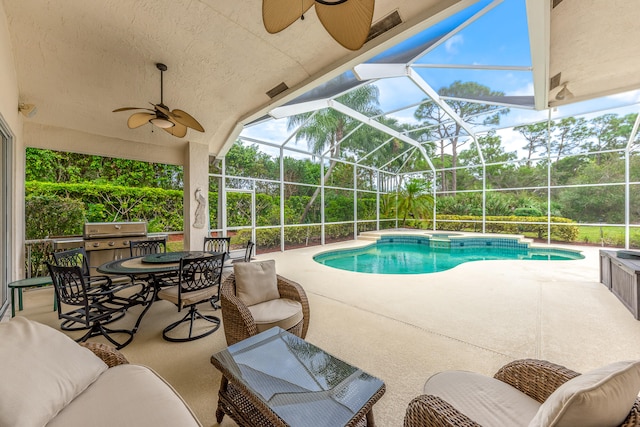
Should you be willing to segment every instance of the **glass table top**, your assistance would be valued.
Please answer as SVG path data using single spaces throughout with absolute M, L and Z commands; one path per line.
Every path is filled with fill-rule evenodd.
M 348 423 L 384 385 L 382 381 L 343 361 L 302 339 L 280 328 L 276 327 L 235 344 L 212 356 L 212 361 L 230 373 L 235 381 L 240 382 L 254 392 L 270 409 L 291 426 L 342 426 Z

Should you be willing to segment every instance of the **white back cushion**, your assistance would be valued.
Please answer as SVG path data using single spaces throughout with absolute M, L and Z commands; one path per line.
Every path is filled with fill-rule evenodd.
M 80 346 L 64 334 L 50 327 L 22 317 L 16 317 L 8 322 L 0 323 L 0 426 L 23 427 L 43 426 L 99 377 L 109 367 L 89 350 Z
M 616 362 L 591 371 L 569 380 L 553 392 L 541 406 L 528 427 L 615 427 L 620 425 L 629 413 L 640 390 L 640 360 Z
M 236 285 L 236 294 L 238 298 L 248 306 L 250 306 L 267 301 L 280 298 L 277 283 L 275 264 L 275 260 L 267 260 L 258 262 L 240 263 L 234 264 L 234 270 Z

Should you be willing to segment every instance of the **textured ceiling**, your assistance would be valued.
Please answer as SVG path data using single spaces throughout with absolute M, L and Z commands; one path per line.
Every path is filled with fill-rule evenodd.
M 637 22 L 640 17 L 640 0 L 562 0 L 550 13 L 550 42 L 549 79 L 561 72 L 561 83 L 568 82 L 567 88 L 575 95 L 570 99 L 556 101 L 555 96 L 561 88 L 551 89 L 549 106 L 571 103 L 640 88 L 640 57 L 639 53 L 640 27 Z
M 474 0 L 375 0 L 374 23 L 397 9 L 404 23 L 375 39 L 356 52 L 344 49 L 327 34 L 312 10 L 279 34 L 268 34 L 262 24 L 260 0 L 239 1 L 221 0 L 111 0 L 91 1 L 69 0 L 0 0 L 4 3 L 17 69 L 20 102 L 36 104 L 39 112 L 25 121 L 35 126 L 52 126 L 121 140 L 174 147 L 188 140 L 208 144 L 210 153 L 222 153 L 239 130 L 238 123 L 251 121 L 265 114 L 270 106 L 279 105 L 301 94 L 303 86 L 314 81 L 323 82 L 373 56 L 404 36 L 401 32 L 413 33 L 453 12 L 474 3 Z M 557 89 L 549 88 L 549 78 L 560 72 L 576 97 L 568 102 L 640 87 L 640 56 L 636 54 L 640 28 L 637 24 L 640 0 L 564 0 L 552 11 L 550 0 L 527 0 L 529 11 L 535 11 L 537 17 L 530 31 L 534 53 L 533 67 L 538 76 L 535 90 L 538 108 L 554 105 Z M 160 102 L 160 73 L 155 66 L 158 61 L 169 66 L 164 75 L 164 103 L 172 109 L 179 108 L 192 114 L 207 130 L 204 134 L 190 130 L 184 139 L 178 139 L 148 125 L 130 131 L 125 124 L 130 112 L 112 113 L 113 109 L 126 106 L 143 107 Z M 284 81 L 291 89 L 272 101 L 265 93 Z
M 217 153 L 233 132 L 237 122 L 270 103 L 266 92 L 283 81 L 292 88 L 360 55 L 375 44 L 375 40 L 356 53 L 342 47 L 328 35 L 318 20 L 313 8 L 300 20 L 278 34 L 268 34 L 262 25 L 261 0 L 240 1 L 218 0 L 112 0 L 90 1 L 66 0 L 2 0 L 6 12 L 17 69 L 20 102 L 36 104 L 39 112 L 29 122 L 126 140 L 159 145 L 177 145 L 189 140 L 208 144 L 211 153 Z M 193 115 L 207 129 L 204 134 L 189 130 L 185 139 L 178 139 L 148 125 L 130 131 L 125 124 L 130 112 L 111 113 L 114 109 L 127 106 L 148 107 L 148 102 L 160 103 L 160 73 L 155 66 L 157 62 L 165 63 L 169 69 L 164 74 L 164 103 L 171 109 L 179 108 Z M 374 22 L 396 9 L 405 23 L 431 14 L 433 10 L 456 4 L 471 4 L 469 0 L 376 0 Z

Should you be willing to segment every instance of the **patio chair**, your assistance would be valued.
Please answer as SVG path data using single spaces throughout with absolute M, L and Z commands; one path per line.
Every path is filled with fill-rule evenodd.
M 240 262 L 250 262 L 253 252 L 255 245 L 251 240 L 249 240 L 245 248 L 245 252 L 243 257 L 242 258 L 238 258 L 232 259 L 232 264 Z
M 131 257 L 147 255 L 152 254 L 163 253 L 167 253 L 166 237 L 161 239 L 140 240 L 134 241 L 130 241 L 130 255 Z
M 228 259 L 230 256 L 230 237 L 205 237 L 204 239 L 203 252 L 215 252 L 217 253 L 222 252 L 226 255 L 225 259 Z
M 225 279 L 221 286 L 220 298 L 225 335 L 228 346 L 275 326 L 278 326 L 304 339 L 309 325 L 310 313 L 308 300 L 304 289 L 297 283 L 276 274 L 274 260 L 263 261 L 246 263 L 238 263 L 234 265 L 234 273 Z
M 99 335 L 103 336 L 110 342 L 119 349 L 130 343 L 133 338 L 133 331 L 124 329 L 110 329 L 104 325 L 122 317 L 130 303 L 128 299 L 115 296 L 111 290 L 100 287 L 90 287 L 87 283 L 81 267 L 77 266 L 60 266 L 48 263 L 47 264 L 58 300 L 58 312 L 59 318 L 64 319 L 61 325 L 61 329 L 72 330 L 89 329 L 86 333 L 75 341 L 84 342 L 90 338 Z M 61 308 L 63 304 L 74 307 L 71 311 L 63 312 Z M 111 335 L 123 334 L 127 337 L 123 340 L 118 340 Z M 64 325 L 77 325 L 72 328 Z
M 183 318 L 167 326 L 163 331 L 163 338 L 168 341 L 177 342 L 193 341 L 210 335 L 220 327 L 220 319 L 215 316 L 202 314 L 196 307 L 202 302 L 209 301 L 214 297 L 219 298 L 221 276 L 225 253 L 194 258 L 181 258 L 180 263 L 178 285 L 173 287 L 161 289 L 158 293 L 158 298 L 166 300 L 175 304 L 180 312 L 183 308 L 188 307 L 189 311 Z M 197 319 L 202 319 L 213 324 L 210 328 L 201 333 L 194 335 L 194 324 Z M 184 323 L 188 323 L 188 335 L 180 337 L 173 336 L 168 333 Z
M 168 252 L 167 251 L 167 239 L 166 237 L 159 239 L 154 239 L 130 241 L 130 256 L 134 257 Z M 177 275 L 172 273 L 168 273 L 164 274 L 155 274 L 144 277 L 139 275 L 135 278 L 138 280 L 143 280 L 151 284 L 157 288 L 165 286 L 175 286 L 177 283 Z
M 82 275 L 84 276 L 86 282 L 91 286 L 98 286 L 109 287 L 113 284 L 110 276 L 96 275 L 91 276 L 88 261 L 88 257 L 85 249 L 81 247 L 82 248 L 75 248 L 57 252 L 53 252 L 53 257 L 56 265 L 61 266 L 77 266 L 81 268 Z
M 127 277 L 125 283 L 122 276 L 118 276 L 119 283 L 114 283 L 112 277 L 104 275 L 91 275 L 89 267 L 87 254 L 84 248 L 75 248 L 53 253 L 53 258 L 56 266 L 71 267 L 79 267 L 85 284 L 92 291 L 87 294 L 89 298 L 96 298 L 101 301 L 105 295 L 112 299 L 116 298 L 116 293 L 132 286 L 133 282 Z M 79 322 L 79 325 L 74 325 L 75 321 L 71 318 L 67 318 L 61 325 L 61 329 L 70 331 L 86 329 L 86 325 L 84 321 Z M 117 297 L 117 301 L 120 303 L 127 301 L 130 306 L 139 301 L 141 297 L 138 299 Z M 103 324 L 104 323 L 116 320 L 123 316 L 124 312 L 117 314 L 113 312 L 109 320 L 102 319 Z M 62 308 L 58 303 L 58 317 L 63 319 L 62 312 Z
M 502 367 L 492 378 L 468 371 L 446 371 L 438 373 L 429 378 L 424 387 L 424 394 L 413 399 L 407 407 L 404 422 L 404 427 L 443 426 L 495 426 L 499 425 L 518 426 L 579 426 L 583 427 L 622 426 L 627 427 L 640 425 L 640 400 L 637 395 L 640 390 L 640 360 L 614 363 L 581 375 L 563 366 L 546 361 L 533 359 L 515 360 Z
M 230 237 L 204 237 L 203 252 L 219 253 L 223 252 L 225 255 L 223 269 L 227 269 L 231 266 L 227 262 L 230 258 Z M 219 294 L 218 294 L 209 301 L 214 309 L 220 309 L 219 300 Z

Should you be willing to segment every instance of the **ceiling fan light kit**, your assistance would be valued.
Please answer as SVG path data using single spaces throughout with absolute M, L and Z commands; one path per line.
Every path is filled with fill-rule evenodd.
M 291 0 L 263 0 L 262 12 L 265 29 L 272 34 L 282 31 L 304 15 L 314 4 L 316 13 L 320 21 L 329 34 L 342 46 L 351 50 L 359 50 L 366 41 L 372 24 L 375 0 L 300 0 L 300 8 L 291 7 Z
M 174 126 L 174 123 L 170 122 L 168 119 L 160 118 L 154 118 L 148 121 L 150 122 L 150 123 L 158 127 L 163 129 L 170 128 Z
M 167 65 L 157 62 L 156 67 L 161 73 L 161 98 L 160 103 L 156 104 L 150 103 L 154 108 L 130 107 L 124 107 L 113 110 L 113 112 L 118 112 L 132 110 L 145 110 L 149 112 L 140 112 L 132 114 L 128 119 L 127 124 L 130 129 L 134 129 L 149 123 L 167 132 L 174 136 L 181 138 L 185 136 L 188 128 L 196 130 L 204 133 L 204 129 L 198 121 L 190 115 L 184 111 L 177 109 L 170 111 L 163 101 L 163 72 L 167 70 Z

